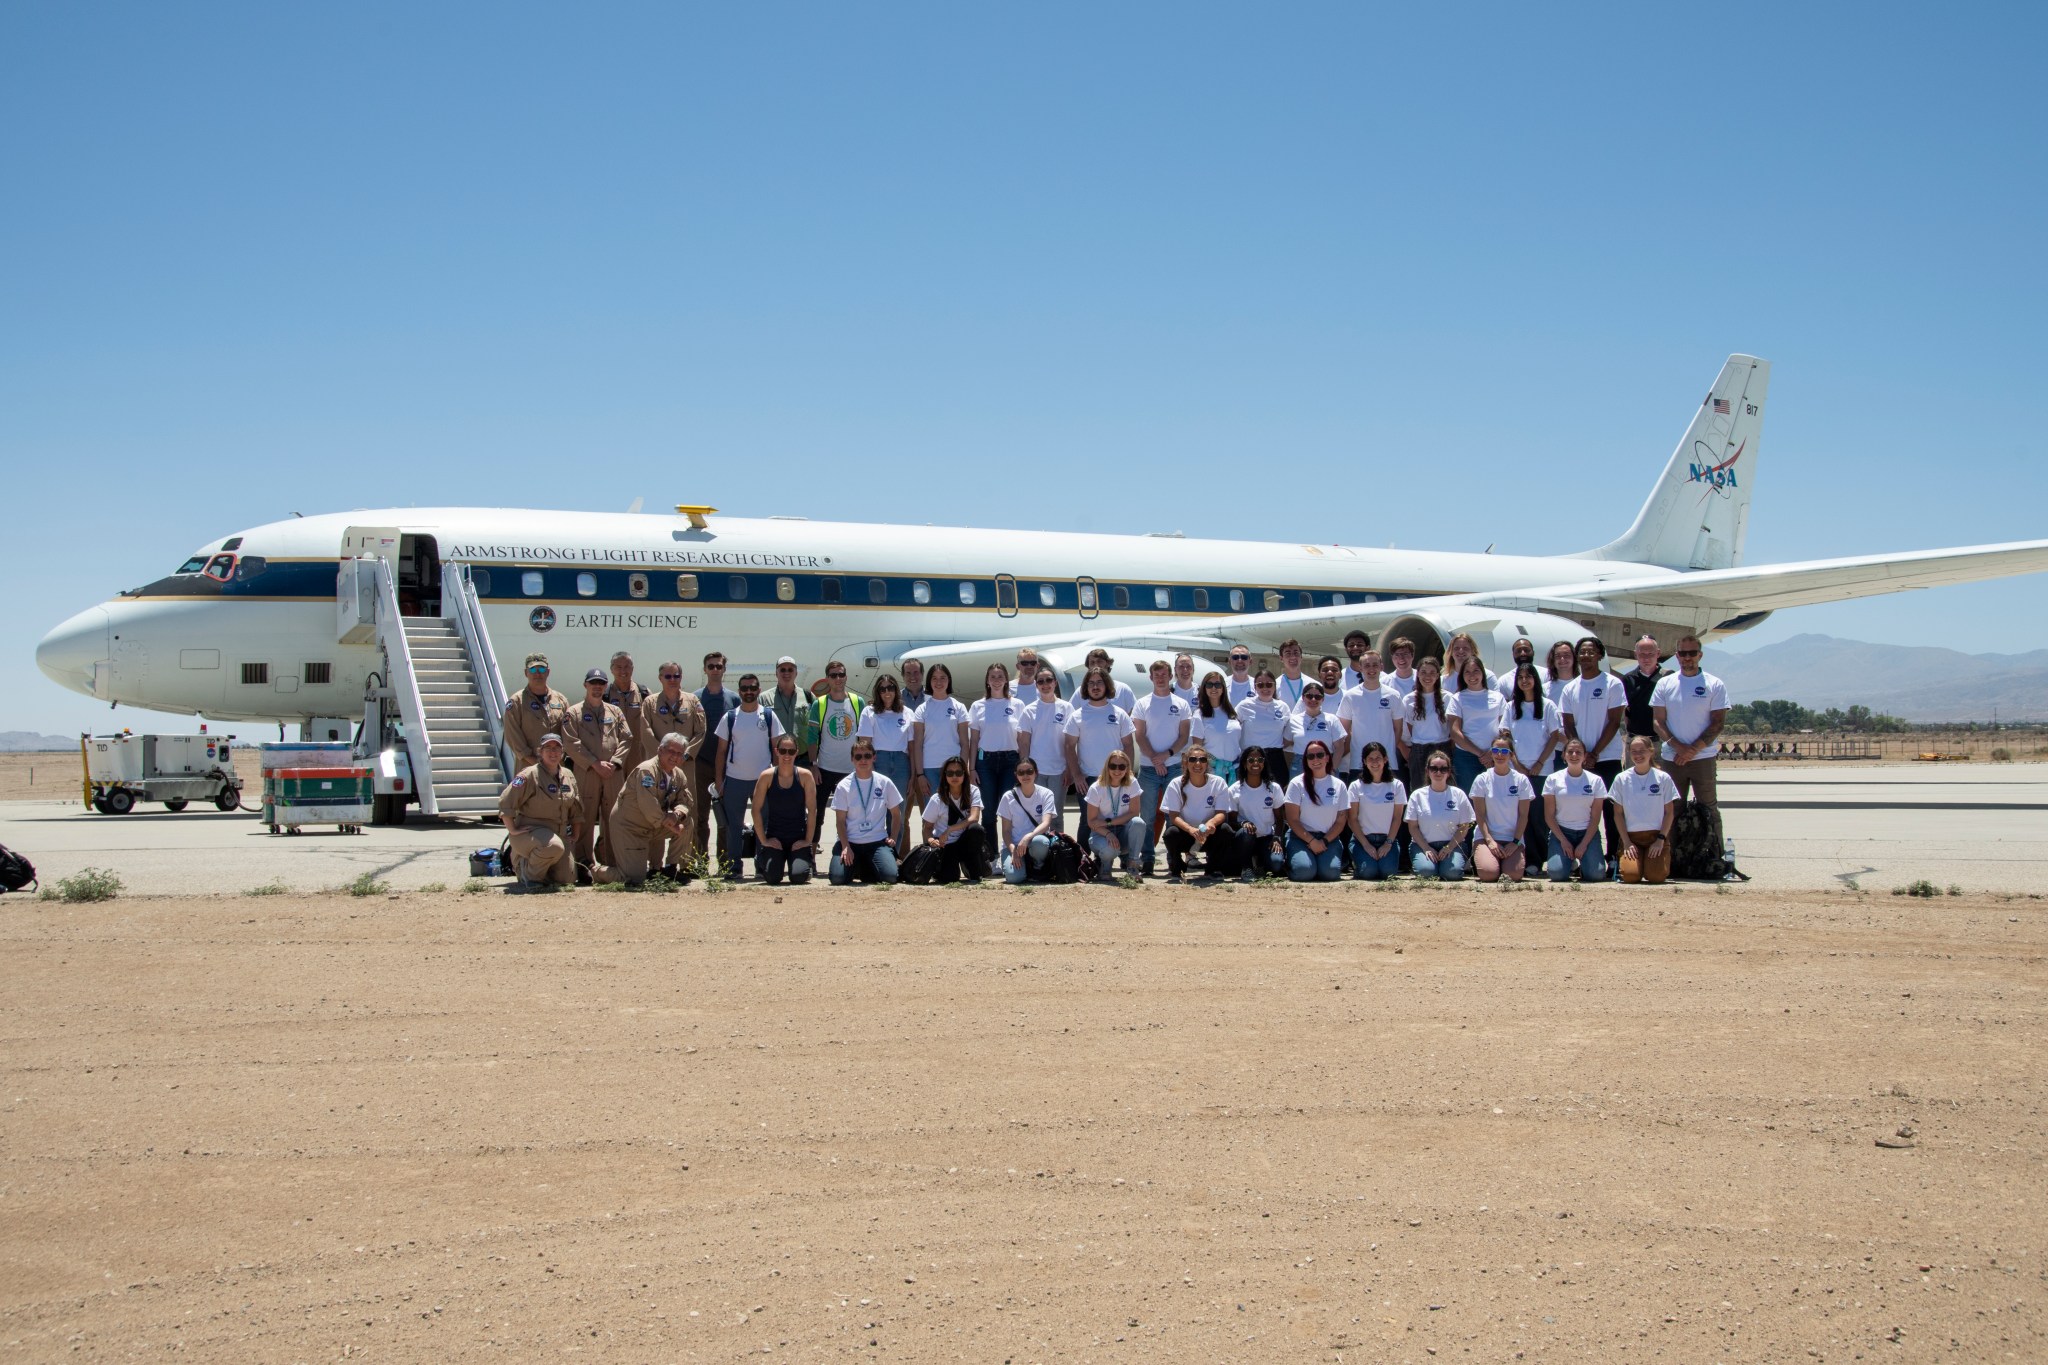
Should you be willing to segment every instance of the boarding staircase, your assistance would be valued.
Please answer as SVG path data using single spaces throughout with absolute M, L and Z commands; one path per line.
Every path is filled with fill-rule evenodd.
M 437 814 L 445 816 L 487 816 L 495 812 L 506 778 L 492 724 L 503 706 L 487 707 L 466 643 L 455 619 L 413 616 L 400 618 L 428 739 L 428 760 L 424 774 L 416 761 L 414 770 L 423 808 L 430 796 Z

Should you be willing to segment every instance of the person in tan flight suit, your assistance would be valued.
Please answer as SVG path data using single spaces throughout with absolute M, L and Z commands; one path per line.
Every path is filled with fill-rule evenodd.
M 562 730 L 569 764 L 576 770 L 582 804 L 574 849 L 577 862 L 587 867 L 595 861 L 611 863 L 613 855 L 609 829 L 599 829 L 601 817 L 609 811 L 623 784 L 625 770 L 631 766 L 632 735 L 621 710 L 603 699 L 608 680 L 603 670 L 592 668 L 585 676 L 585 696 L 582 704 L 571 708 Z
M 689 784 L 694 790 L 693 764 L 708 731 L 701 701 L 682 687 L 682 667 L 678 661 L 666 661 L 657 666 L 660 691 L 648 697 L 642 707 L 642 733 L 646 743 L 656 751 L 669 734 L 678 734 L 685 740 L 684 772 L 692 778 Z M 670 840 L 661 858 L 662 871 L 672 879 L 682 880 L 682 870 L 691 864 L 698 811 L 693 790 L 688 804 L 692 817 L 684 837 Z
M 526 687 L 509 699 L 503 715 L 504 740 L 513 753 L 515 774 L 537 762 L 538 745 L 542 736 L 549 733 L 561 734 L 570 706 L 569 699 L 549 686 L 549 661 L 543 653 L 530 653 L 525 659 Z
M 688 844 L 691 819 L 689 788 L 694 774 L 683 764 L 688 742 L 679 734 L 672 733 L 661 740 L 656 756 L 637 765 L 625 775 L 621 791 L 607 815 L 605 827 L 615 855 L 604 881 L 616 878 L 632 886 L 643 883 L 670 843 Z
M 518 772 L 501 795 L 498 812 L 510 836 L 512 866 L 523 890 L 533 883 L 568 885 L 574 882 L 574 864 L 570 841 L 577 837 L 581 800 L 574 775 L 563 765 L 564 746 L 560 735 L 548 733 L 537 738 L 538 759 Z
M 613 655 L 611 661 L 612 679 L 604 694 L 604 700 L 618 707 L 624 716 L 633 739 L 633 749 L 627 761 L 629 765 L 636 765 L 655 756 L 655 746 L 659 737 L 649 737 L 644 729 L 642 708 L 649 695 L 649 689 L 634 682 L 634 663 L 629 652 L 621 650 Z

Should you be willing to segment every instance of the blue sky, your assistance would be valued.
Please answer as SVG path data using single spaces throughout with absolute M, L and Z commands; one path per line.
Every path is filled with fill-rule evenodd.
M 1776 364 L 1747 552 L 1751 562 L 2048 536 L 2038 398 L 2048 354 L 2040 7 L 1795 7 L 1720 17 L 1699 7 L 1037 6 L 198 6 L 11 6 L 1 15 L 0 440 L 23 578 L 0 602 L 8 727 L 70 732 L 111 718 L 35 672 L 34 641 L 70 612 L 167 570 L 203 541 L 298 510 L 471 501 L 622 510 L 634 497 L 867 520 L 1141 531 L 1552 552 L 1604 542 L 1625 527 L 1726 354 L 1750 350 Z M 1749 641 L 1805 631 L 2012 651 L 2048 646 L 2036 579 L 1786 612 Z M 1166 514 L 1133 507 L 1169 468 L 1185 490 Z

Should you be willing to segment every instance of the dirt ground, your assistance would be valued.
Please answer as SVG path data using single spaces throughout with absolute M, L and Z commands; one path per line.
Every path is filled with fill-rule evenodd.
M 0 1357 L 32 1361 L 186 1353 L 208 1361 L 605 1359 L 1118 1360 L 2042 1360 L 2045 1355 L 2043 993 L 2048 901 L 1674 889 L 1210 888 L 1140 889 L 776 892 L 219 898 L 1 903 Z
M 79 800 L 82 786 L 82 766 L 80 757 L 75 749 L 69 752 L 0 753 L 0 800 Z

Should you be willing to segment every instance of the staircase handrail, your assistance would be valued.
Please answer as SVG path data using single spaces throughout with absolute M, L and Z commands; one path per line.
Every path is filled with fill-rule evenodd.
M 377 596 L 377 635 L 387 661 L 387 681 L 399 705 L 419 808 L 424 815 L 439 815 L 431 774 L 432 747 L 427 728 L 423 698 L 419 690 L 414 659 L 404 629 L 392 566 L 387 560 L 373 559 Z
M 509 700 L 481 612 L 481 607 L 468 564 L 442 563 L 443 615 L 454 619 L 475 679 L 494 755 L 503 781 L 513 776 L 512 758 L 504 736 L 504 712 Z

